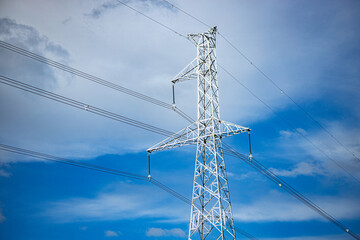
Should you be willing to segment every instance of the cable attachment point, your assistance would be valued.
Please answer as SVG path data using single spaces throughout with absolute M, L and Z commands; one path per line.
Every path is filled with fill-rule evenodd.
M 248 130 L 248 135 L 249 149 L 249 157 L 248 158 L 251 163 L 253 158 L 251 147 L 251 141 L 250 134 L 250 130 Z
M 176 107 L 175 104 L 175 83 L 176 82 L 172 81 L 172 87 L 173 101 L 172 107 L 175 112 Z
M 151 181 L 151 177 L 150 166 L 150 153 L 152 152 L 148 152 L 148 177 L 147 178 L 149 182 Z

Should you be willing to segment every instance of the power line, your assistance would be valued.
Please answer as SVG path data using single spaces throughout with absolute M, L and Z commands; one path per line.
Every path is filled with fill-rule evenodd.
M 4 76 L 0 75 L 0 83 L 34 94 L 43 97 L 53 100 L 57 102 L 65 104 L 72 107 L 92 113 L 104 117 L 120 122 L 145 130 L 158 134 L 162 135 L 166 137 L 174 136 L 181 140 L 185 136 L 178 135 L 175 133 L 155 126 L 120 115 L 115 113 L 110 112 L 106 110 L 92 106 L 88 104 L 80 102 L 76 100 L 59 95 L 27 84 L 18 81 Z M 179 114 L 187 120 L 191 121 L 190 117 L 184 113 Z
M 226 37 L 218 31 L 218 35 L 220 36 L 237 52 L 251 65 L 266 79 L 271 82 L 272 85 L 280 91 L 280 93 L 284 95 L 297 107 L 310 119 L 314 122 L 322 129 L 334 140 L 340 145 L 356 159 L 360 162 L 360 158 L 356 156 L 354 152 L 352 151 L 347 147 L 336 137 L 325 127 L 317 120 L 307 111 L 299 104 L 288 94 L 270 77 L 241 51 Z M 169 4 L 173 7 L 177 9 L 188 16 L 207 27 L 211 28 L 209 25 L 194 16 L 190 14 L 178 7 L 166 0 L 162 0 L 165 2 Z
M 94 82 L 121 92 L 132 96 L 151 103 L 168 109 L 172 109 L 172 105 L 162 101 L 124 87 L 113 83 L 97 77 L 71 67 L 65 65 L 45 57 L 36 54 L 3 41 L 0 41 L 0 47 L 1 47 L 14 52 L 30 58 L 35 60 L 46 64 L 59 69 L 70 73 L 80 77 Z
M 123 5 L 132 10 L 154 22 L 166 29 L 171 31 L 176 34 L 188 40 L 189 40 L 188 37 L 167 26 L 164 24 L 145 14 L 130 6 L 119 0 L 116 1 Z
M 50 59 L 26 50 L 6 42 L 0 40 L 0 47 L 19 54 L 37 61 L 44 63 L 48 65 L 78 76 L 82 78 L 99 84 L 129 95 L 145 101 L 159 106 L 168 109 L 173 110 L 183 118 L 186 120 L 192 119 L 178 107 L 174 107 L 170 104 L 138 92 L 124 87 L 105 80 L 76 69 L 65 65 Z
M 100 172 L 107 173 L 120 176 L 141 180 L 147 181 L 147 177 L 140 175 L 127 172 L 99 166 L 97 165 L 90 164 L 72 160 L 67 159 L 53 156 L 51 155 L 38 152 L 12 146 L 3 144 L 0 143 L 0 150 L 6 151 L 32 157 L 39 158 L 45 160 L 56 162 L 64 164 L 78 167 L 92 170 Z
M 86 111 L 117 121 L 136 127 L 149 131 L 165 136 L 170 136 L 175 133 L 151 125 L 143 122 L 139 121 L 117 114 L 80 102 L 76 100 L 59 95 L 24 83 L 15 80 L 4 76 L 0 75 L 0 83 L 13 87 L 35 94 L 67 105 Z
M 332 216 L 328 213 L 299 192 L 282 179 L 276 175 L 259 162 L 253 157 L 249 158 L 248 156 L 241 154 L 232 148 L 228 144 L 224 143 L 226 154 L 237 158 L 242 160 L 250 166 L 262 174 L 287 192 L 291 195 L 296 198 L 302 202 L 307 206 L 312 209 L 320 215 L 334 224 L 339 228 L 350 235 L 356 239 L 360 240 L 360 236 L 353 232 Z
M 356 181 L 360 184 L 360 180 L 345 168 L 337 161 L 331 157 L 324 151 L 320 148 L 304 134 L 296 129 L 292 124 L 280 115 L 269 105 L 265 102 L 252 91 L 246 86 L 241 82 L 233 75 L 222 66 L 218 64 L 219 67 L 229 75 L 229 76 L 243 87 L 253 96 L 257 99 L 263 104 L 273 113 L 280 119 L 285 123 L 295 132 L 301 136 L 308 142 L 316 149 L 326 157 L 334 163 L 336 164 L 336 166 L 343 170 L 345 172 Z
M 191 200 L 169 187 L 157 180 L 153 178 L 150 179 L 145 176 L 128 172 L 122 171 L 119 170 L 86 163 L 81 162 L 58 157 L 51 155 L 29 150 L 8 145 L 2 144 L 0 142 L 0 150 L 6 151 L 27 156 L 33 157 L 45 160 L 51 161 L 68 165 L 82 168 L 104 173 L 130 178 L 143 181 L 148 181 L 157 187 L 186 203 L 191 205 Z M 240 228 L 236 227 L 237 231 L 244 236 L 248 237 L 249 239 L 256 240 L 253 236 Z
M 211 28 L 213 27 L 209 25 L 199 19 L 183 10 L 175 5 L 166 0 L 162 0 L 178 10 L 191 18 L 192 18 L 197 21 L 204 25 L 205 26 L 209 27 L 207 28 Z

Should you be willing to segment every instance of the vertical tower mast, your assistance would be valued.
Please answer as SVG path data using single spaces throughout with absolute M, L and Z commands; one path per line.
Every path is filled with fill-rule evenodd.
M 216 53 L 216 26 L 206 33 L 188 35 L 197 43 L 197 55 L 198 67 L 197 71 L 198 99 L 198 114 L 197 127 L 199 139 L 197 144 L 191 212 L 189 234 L 189 239 L 236 239 L 235 233 L 227 179 L 221 141 L 220 126 L 219 95 L 217 76 Z
M 227 178 L 221 140 L 224 137 L 244 132 L 251 129 L 220 120 L 219 99 L 219 93 L 217 77 L 216 52 L 216 27 L 212 27 L 208 32 L 196 34 L 189 34 L 189 36 L 195 43 L 197 47 L 197 57 L 187 66 L 172 80 L 173 84 L 183 81 L 197 78 L 197 114 L 198 118 L 196 122 L 154 146 L 148 149 L 148 153 L 192 144 L 197 144 L 192 199 L 191 211 L 188 240 L 192 240 L 219 239 L 223 240 L 227 239 L 236 240 L 232 211 Z

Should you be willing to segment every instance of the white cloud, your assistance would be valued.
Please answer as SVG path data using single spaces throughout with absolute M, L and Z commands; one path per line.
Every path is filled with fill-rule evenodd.
M 157 228 L 151 228 L 147 230 L 146 235 L 146 236 L 151 237 L 186 237 L 186 234 L 182 229 L 178 228 L 169 229 Z
M 118 237 L 119 235 L 119 233 L 114 231 L 108 230 L 106 231 L 105 232 L 105 236 L 108 237 Z
M 329 132 L 345 146 L 345 148 L 339 144 L 336 140 L 332 139 L 324 130 L 313 130 L 310 135 L 305 136 L 309 139 L 309 141 L 293 131 L 285 130 L 280 131 L 280 147 L 284 149 L 280 151 L 285 155 L 281 156 L 296 164 L 289 170 L 271 169 L 277 174 L 281 176 L 292 177 L 303 175 L 311 176 L 318 175 L 325 175 L 329 177 L 338 176 L 346 177 L 353 182 L 353 179 L 341 168 L 344 168 L 354 176 L 360 178 L 360 165 L 358 160 L 353 157 L 352 152 L 357 156 L 360 156 L 360 142 L 357 136 L 360 134 L 360 129 L 356 126 L 347 126 L 347 128 L 343 127 L 341 122 L 333 121 L 334 122 L 324 121 L 323 124 Z M 342 167 L 337 167 L 338 163 Z M 318 147 L 322 152 L 317 149 Z M 347 150 L 348 148 L 352 153 Z
M 11 173 L 3 169 L 0 169 L 0 176 L 3 177 L 10 177 L 11 175 Z
M 280 131 L 280 135 L 283 137 L 288 138 L 293 137 L 295 135 L 300 134 L 305 136 L 307 133 L 304 129 L 300 128 L 296 128 L 295 131 L 283 130 Z
M 244 222 L 261 222 L 292 221 L 325 220 L 321 216 L 303 204 L 285 193 L 278 193 L 274 192 L 248 204 L 243 204 L 233 203 L 234 218 L 239 221 Z M 359 218 L 360 210 L 359 205 L 360 199 L 343 197 L 331 197 L 323 196 L 321 197 L 314 196 L 310 197 L 315 204 L 318 203 L 321 208 L 337 219 L 341 220 L 348 219 L 346 220 Z
M 111 192 L 104 193 L 100 193 L 93 198 L 73 198 L 50 203 L 47 205 L 43 215 L 49 217 L 55 221 L 66 222 L 76 222 L 116 220 L 139 218 L 155 218 L 161 220 L 170 220 L 174 222 L 183 222 L 188 220 L 188 207 L 184 204 L 179 207 L 179 201 L 166 194 L 159 189 L 158 194 L 154 195 L 154 186 L 148 185 L 140 185 L 121 183 L 119 189 Z
M 306 236 L 294 237 L 276 238 L 261 238 L 264 240 L 342 240 L 347 239 L 348 235 L 344 234 L 340 235 L 336 235 L 320 236 Z
M 312 163 L 303 162 L 299 162 L 301 163 L 296 164 L 294 168 L 289 170 L 283 170 L 272 168 L 268 169 L 271 170 L 275 175 L 280 176 L 289 177 L 306 176 L 310 176 L 321 175 L 325 174 L 325 170 L 318 166 Z

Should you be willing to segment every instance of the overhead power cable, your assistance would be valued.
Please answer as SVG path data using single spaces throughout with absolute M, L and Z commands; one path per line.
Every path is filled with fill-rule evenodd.
M 26 50 L 6 42 L 0 40 L 0 47 L 19 54 L 37 61 L 44 63 L 48 65 L 59 69 L 75 75 L 87 80 L 97 83 L 104 86 L 129 95 L 142 100 L 159 106 L 168 109 L 173 110 L 182 117 L 187 120 L 192 119 L 178 107 L 174 107 L 170 104 L 135 91 L 113 83 L 100 78 L 70 67 L 50 59 Z
M 298 108 L 311 120 L 314 122 L 322 129 L 334 140 L 356 159 L 356 160 L 360 162 L 360 158 L 336 137 L 333 134 L 333 133 L 324 126 L 317 120 L 306 110 L 298 103 L 283 89 L 268 75 L 248 57 L 226 37 L 218 31 L 218 35 L 222 37 L 234 50 L 238 53 L 251 65 L 266 79 L 276 88 L 278 89 L 280 93 L 284 95 Z M 195 20 L 205 26 L 211 28 L 211 26 L 210 26 L 196 17 L 183 10 L 177 6 L 166 0 L 162 0 L 167 3 L 181 12 Z
M 334 224 L 343 231 L 351 236 L 356 239 L 360 240 L 360 236 L 353 232 L 339 221 L 332 216 L 298 191 L 295 189 L 282 179 L 276 175 L 270 170 L 268 169 L 254 158 L 241 154 L 232 148 L 227 144 L 223 142 L 224 147 L 224 154 L 232 156 L 242 160 L 250 166 L 259 172 L 273 182 L 297 199 L 302 202 L 308 207 L 312 209 L 320 215 Z
M 143 181 L 150 181 L 150 183 L 175 197 L 184 202 L 191 205 L 191 200 L 169 187 L 157 180 L 153 178 L 149 179 L 148 177 L 141 175 L 128 172 L 122 171 L 116 169 L 104 167 L 96 165 L 68 159 L 58 157 L 51 155 L 29 150 L 8 145 L 2 144 L 0 142 L 0 150 L 14 153 L 41 159 L 73 166 L 82 168 L 92 170 L 99 172 L 125 177 Z M 243 230 L 236 226 L 236 231 L 252 240 L 257 240 L 252 235 Z
M 80 109 L 114 120 L 136 127 L 149 131 L 165 136 L 170 136 L 175 133 L 151 125 L 143 122 L 139 121 L 117 114 L 80 102 L 76 100 L 59 95 L 24 83 L 15 80 L 4 76 L 0 75 L 0 83 L 13 87 L 35 94 L 58 102 Z
M 125 3 L 119 0 L 116 1 L 123 5 L 139 14 L 152 21 L 166 29 L 170 31 L 171 31 L 179 36 L 184 37 L 182 38 L 188 39 L 188 37 L 180 33 L 164 24 L 147 15 Z
M 14 52 L 30 58 L 35 60 L 46 64 L 59 69 L 70 73 L 80 77 L 94 82 L 132 96 L 137 98 L 168 109 L 172 109 L 172 105 L 162 101 L 132 90 L 124 87 L 105 80 L 68 66 L 55 61 L 36 54 L 8 43 L 0 40 L 0 47 Z
M 0 144 L 0 150 L 6 151 L 32 157 L 64 164 L 92 170 L 105 173 L 131 178 L 139 180 L 147 181 L 147 177 L 145 176 L 140 175 L 127 172 L 99 166 L 82 162 L 66 159 L 34 151 L 27 150 L 22 148 L 15 147 L 3 144 Z
M 274 114 L 285 123 L 295 132 L 301 136 L 317 150 L 328 159 L 334 163 L 334 164 L 345 172 L 356 181 L 360 184 L 360 180 L 344 167 L 337 161 L 331 157 L 324 151 L 320 148 L 309 138 L 303 133 L 302 132 L 297 130 L 293 125 L 279 114 L 269 105 L 265 102 L 246 86 L 227 70 L 222 66 L 218 64 L 219 67 L 225 72 L 234 80 L 240 84 L 243 87 L 253 96 L 257 99 L 263 104 Z
M 72 107 L 92 113 L 120 122 L 145 130 L 167 137 L 176 136 L 181 139 L 185 136 L 177 136 L 176 133 L 142 122 L 114 113 L 90 105 L 82 102 L 53 93 L 18 81 L 4 76 L 0 75 L 0 83 L 6 85 L 37 95 L 43 97 L 53 100 L 57 102 L 65 104 Z M 186 120 L 191 121 L 191 118 L 187 116 Z

